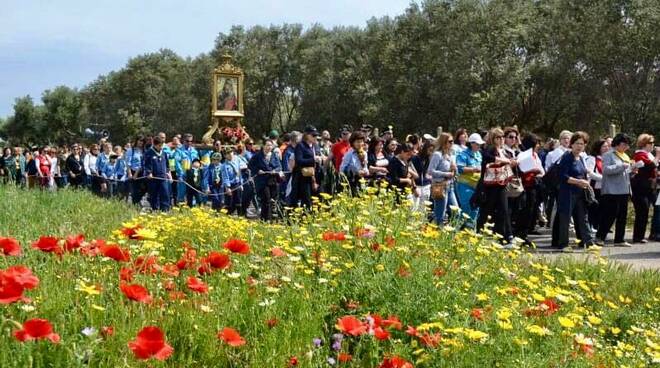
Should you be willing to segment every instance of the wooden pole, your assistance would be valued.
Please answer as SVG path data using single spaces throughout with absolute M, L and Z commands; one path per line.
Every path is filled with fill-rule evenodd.
M 617 133 L 616 126 L 616 124 L 611 124 L 610 127 L 610 133 L 609 131 L 610 137 L 614 137 Z

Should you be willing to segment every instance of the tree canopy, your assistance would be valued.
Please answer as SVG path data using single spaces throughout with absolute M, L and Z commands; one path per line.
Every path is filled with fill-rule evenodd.
M 17 98 L 13 114 L 0 127 L 1 136 L 24 143 L 67 142 L 79 139 L 85 128 L 107 129 L 115 140 L 124 140 L 140 132 L 191 132 L 200 137 L 210 123 L 211 73 L 224 53 L 230 53 L 246 75 L 244 124 L 255 137 L 271 129 L 289 130 L 310 124 L 333 131 L 343 124 L 394 125 L 400 133 L 433 132 L 438 125 L 448 130 L 515 124 L 524 129 L 546 135 L 577 127 L 595 134 L 604 133 L 613 122 L 629 133 L 657 130 L 660 114 L 660 3 L 654 0 L 426 0 L 419 4 L 412 3 L 399 17 L 371 18 L 364 27 L 338 27 L 329 29 L 316 25 L 306 28 L 296 24 L 246 28 L 237 25 L 217 36 L 213 49 L 194 58 L 182 58 L 169 49 L 132 58 L 125 67 L 96 79 L 80 90 L 61 86 L 44 92 L 39 105 L 29 96 Z

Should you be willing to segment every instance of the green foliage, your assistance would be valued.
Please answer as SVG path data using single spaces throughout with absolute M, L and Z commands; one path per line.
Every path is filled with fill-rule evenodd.
M 343 27 L 328 29 L 315 25 L 305 29 L 300 25 L 255 26 L 249 29 L 236 25 L 227 33 L 220 33 L 211 52 L 184 60 L 168 49 L 134 58 L 122 69 L 100 77 L 78 92 L 59 88 L 42 96 L 46 112 L 26 97 L 16 100 L 15 111 L 0 133 L 20 142 L 42 142 L 48 139 L 42 132 L 49 125 L 50 139 L 64 142 L 85 127 L 109 129 L 114 139 L 121 141 L 137 133 L 163 130 L 169 133 L 190 131 L 199 137 L 210 123 L 211 72 L 223 54 L 229 51 L 246 73 L 246 126 L 255 137 L 273 128 L 289 130 L 311 124 L 334 130 L 345 123 L 356 125 L 365 122 L 380 126 L 393 123 L 402 132 L 433 132 L 438 125 L 450 131 L 460 126 L 471 128 L 516 124 L 522 128 L 549 135 L 577 126 L 596 135 L 603 134 L 612 122 L 631 134 L 653 131 L 660 117 L 660 52 L 660 2 L 649 0 L 613 0 L 591 1 L 557 0 L 431 0 L 411 4 L 400 17 L 371 18 L 363 28 Z

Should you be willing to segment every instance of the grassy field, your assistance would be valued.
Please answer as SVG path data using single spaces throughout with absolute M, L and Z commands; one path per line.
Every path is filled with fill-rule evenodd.
M 660 274 L 648 271 L 632 273 L 598 258 L 582 263 L 546 264 L 524 252 L 502 250 L 488 238 L 449 227 L 440 229 L 427 225 L 422 218 L 392 204 L 392 196 L 366 195 L 359 199 L 340 197 L 332 203 L 319 203 L 312 217 L 295 213 L 290 225 L 269 224 L 216 214 L 207 210 L 179 208 L 167 215 L 139 215 L 130 206 L 98 199 L 84 192 L 46 193 L 0 189 L 0 237 L 15 237 L 21 244 L 23 255 L 0 257 L 0 271 L 14 265 L 25 265 L 40 279 L 38 286 L 23 293 L 28 300 L 0 305 L 0 367 L 324 367 L 335 366 L 358 367 L 638 367 L 660 362 Z M 146 362 L 128 346 L 146 326 L 158 327 L 166 337 L 148 346 L 172 346 L 173 352 L 164 351 Z M 12 334 L 31 318 L 46 318 L 60 337 L 59 344 L 45 340 L 20 342 Z M 62 237 L 81 233 L 88 239 L 78 249 L 57 255 L 30 247 L 43 235 Z M 122 293 L 122 285 L 146 287 L 148 298 Z M 236 330 L 241 337 L 220 334 L 226 327 Z

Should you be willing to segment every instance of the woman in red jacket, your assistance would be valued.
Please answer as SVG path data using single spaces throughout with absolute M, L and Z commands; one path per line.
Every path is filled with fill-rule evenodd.
M 657 170 L 658 166 L 658 153 L 654 145 L 654 136 L 647 134 L 641 134 L 637 140 L 637 150 L 633 157 L 634 164 L 638 168 L 638 172 L 631 178 L 632 200 L 635 211 L 635 216 L 633 236 L 633 242 L 638 243 L 646 243 L 645 234 L 649 216 L 649 212 L 650 206 L 654 205 L 656 199 L 655 194 Z
M 39 154 L 35 157 L 36 163 L 37 171 L 42 188 L 48 188 L 49 186 L 51 175 L 51 163 L 50 158 L 48 154 L 50 150 L 49 147 L 44 147 L 38 150 Z

